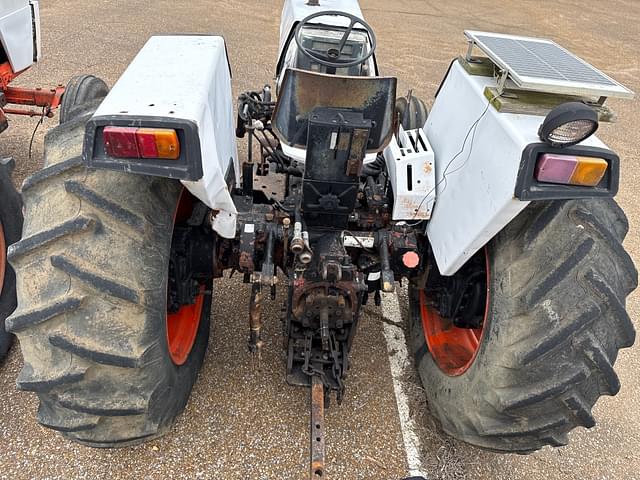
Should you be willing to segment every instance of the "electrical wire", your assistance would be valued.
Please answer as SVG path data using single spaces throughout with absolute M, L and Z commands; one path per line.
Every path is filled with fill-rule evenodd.
M 445 185 L 440 193 L 441 194 L 445 191 L 448 184 L 447 176 L 452 174 L 462 169 L 468 161 L 471 155 L 478 125 L 488 111 L 493 101 L 494 101 L 503 94 L 497 94 L 489 101 L 480 115 L 472 124 L 466 134 L 461 148 L 446 165 L 442 177 L 431 190 L 427 193 L 418 206 L 413 217 L 415 219 L 419 212 L 422 205 L 437 188 L 444 182 Z M 470 135 L 471 135 L 471 141 L 469 151 L 463 163 L 450 172 L 448 170 L 449 168 L 458 157 L 463 154 Z M 411 226 L 417 225 L 420 221 L 410 225 Z
M 46 114 L 46 108 L 47 107 L 43 106 L 41 116 L 36 125 L 33 132 L 30 140 L 29 149 L 29 153 L 28 157 L 30 161 L 32 158 L 32 149 L 35 136 L 40 126 L 44 123 L 44 119 Z

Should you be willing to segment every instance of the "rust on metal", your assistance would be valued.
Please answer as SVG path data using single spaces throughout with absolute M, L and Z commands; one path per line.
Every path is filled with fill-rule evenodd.
M 238 263 L 241 270 L 245 272 L 249 273 L 254 271 L 254 263 L 252 254 L 249 252 L 241 251 L 239 257 Z
M 358 291 L 353 282 L 347 281 L 339 281 L 332 285 L 330 282 L 307 282 L 303 279 L 297 279 L 294 283 L 294 288 L 291 303 L 291 311 L 296 318 L 302 320 L 306 310 L 306 302 L 312 305 L 323 300 L 328 300 L 332 303 L 340 302 L 344 312 L 353 312 L 358 304 Z M 335 291 L 334 295 L 329 295 L 328 291 L 330 287 L 334 287 Z
M 357 128 L 353 130 L 353 135 L 351 143 L 344 150 L 349 149 L 349 156 L 347 162 L 346 171 L 345 173 L 350 176 L 361 175 L 361 172 L 366 151 L 367 144 L 369 137 L 369 130 Z
M 262 296 L 261 285 L 259 281 L 253 283 L 250 299 L 250 309 L 249 314 L 250 326 L 249 349 L 252 353 L 257 353 L 259 357 L 264 343 L 261 338 L 262 322 Z
M 311 442 L 310 449 L 311 453 L 310 472 L 310 480 L 317 480 L 325 478 L 325 449 L 324 426 L 324 387 L 321 379 L 316 375 L 312 376 L 311 395 Z
M 286 180 L 284 175 L 275 175 L 272 174 L 268 175 L 256 175 L 253 179 L 254 190 L 263 192 L 266 197 L 280 202 L 284 201 L 286 194 Z

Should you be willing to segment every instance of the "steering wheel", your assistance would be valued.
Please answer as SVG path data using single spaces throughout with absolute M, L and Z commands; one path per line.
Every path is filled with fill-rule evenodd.
M 295 40 L 298 47 L 303 54 L 318 63 L 328 67 L 339 68 L 343 68 L 355 66 L 363 63 L 369 59 L 375 51 L 377 44 L 376 38 L 372 28 L 362 19 L 348 13 L 337 11 L 321 11 L 308 16 L 297 25 L 295 33 Z M 350 23 L 348 27 L 337 46 L 329 48 L 326 53 L 326 57 L 321 55 L 313 50 L 302 45 L 302 31 L 304 27 L 311 26 L 318 27 L 321 25 L 316 23 L 311 23 L 312 19 L 328 16 L 342 17 L 348 19 Z M 356 25 L 361 25 L 368 35 L 371 43 L 369 52 L 361 55 L 355 59 L 347 61 L 340 61 L 344 48 L 352 31 Z

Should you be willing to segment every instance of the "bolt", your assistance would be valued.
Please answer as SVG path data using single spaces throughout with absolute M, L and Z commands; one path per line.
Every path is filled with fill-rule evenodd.
M 265 215 L 265 219 L 268 221 L 273 221 L 274 217 L 273 213 L 268 213 L 266 214 Z
M 284 227 L 287 228 L 290 226 L 290 219 L 288 217 L 284 217 L 282 221 Z

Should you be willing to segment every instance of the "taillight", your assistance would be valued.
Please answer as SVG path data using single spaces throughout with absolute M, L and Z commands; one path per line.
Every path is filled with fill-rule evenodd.
M 535 176 L 539 182 L 585 186 L 589 186 L 593 187 L 598 185 L 606 173 L 608 166 L 608 162 L 602 158 L 553 154 L 547 153 L 540 156 L 536 165 Z
M 180 158 L 180 145 L 178 136 L 176 131 L 172 129 L 153 128 L 120 127 L 112 126 L 104 127 L 103 136 L 105 149 L 107 154 L 112 157 L 119 158 L 169 159 L 174 160 Z
M 176 131 L 171 129 L 160 129 L 140 128 L 136 133 L 139 149 L 142 158 L 179 159 L 180 154 L 180 146 L 178 137 Z
M 137 128 L 125 127 L 105 127 L 103 136 L 104 138 L 105 150 L 109 156 L 119 158 L 140 158 L 136 138 L 136 134 Z

